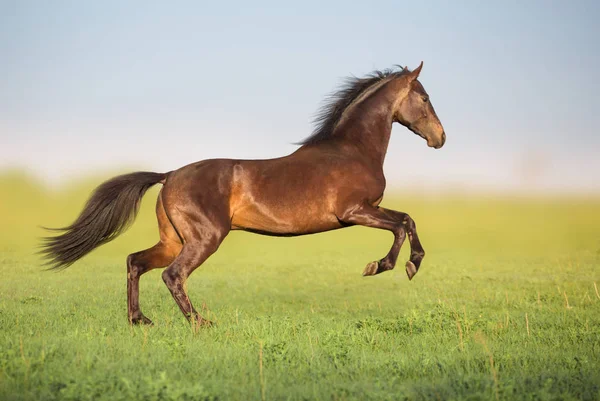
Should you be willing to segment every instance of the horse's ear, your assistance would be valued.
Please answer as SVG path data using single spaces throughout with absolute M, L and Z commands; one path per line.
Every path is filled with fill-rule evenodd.
M 411 73 L 410 71 L 409 80 L 412 81 L 413 81 L 417 79 L 420 73 L 423 66 L 423 61 L 421 61 L 420 65 L 414 70 Z

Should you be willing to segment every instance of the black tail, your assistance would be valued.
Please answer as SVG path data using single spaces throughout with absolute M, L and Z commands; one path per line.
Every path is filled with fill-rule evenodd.
M 98 187 L 87 202 L 82 212 L 74 223 L 67 227 L 53 230 L 64 232 L 60 235 L 44 238 L 41 252 L 47 260 L 52 269 L 63 269 L 69 266 L 90 252 L 97 247 L 110 241 L 124 231 L 133 221 L 137 213 L 141 199 L 148 189 L 166 178 L 166 174 L 147 172 L 136 172 L 115 177 L 105 182 Z

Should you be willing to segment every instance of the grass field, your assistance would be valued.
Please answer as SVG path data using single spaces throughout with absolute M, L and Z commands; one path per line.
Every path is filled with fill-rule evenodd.
M 427 255 L 418 275 L 409 283 L 403 266 L 409 252 L 406 243 L 397 269 L 374 277 L 361 277 L 364 265 L 385 255 L 393 240 L 389 233 L 359 227 L 299 238 L 272 238 L 238 232 L 230 234 L 218 252 L 190 277 L 188 288 L 193 302 L 218 325 L 195 333 L 184 319 L 156 270 L 142 277 L 140 298 L 143 312 L 154 321 L 155 327 L 131 327 L 127 324 L 125 261 L 127 254 L 153 245 L 158 237 L 153 212 L 157 189 L 147 193 L 136 223 L 127 233 L 61 273 L 43 272 L 38 258 L 33 254 L 37 236 L 44 235 L 37 225 L 62 226 L 72 221 L 98 179 L 78 183 L 55 193 L 16 173 L 1 176 L 0 222 L 0 400 L 389 400 L 452 399 L 519 400 L 599 400 L 600 392 L 600 198 L 540 199 L 451 196 L 441 197 L 389 194 L 382 205 L 411 213 L 417 224 Z

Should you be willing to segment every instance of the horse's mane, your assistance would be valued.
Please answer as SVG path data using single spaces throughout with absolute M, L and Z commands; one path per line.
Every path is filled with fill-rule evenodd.
M 304 145 L 313 144 L 331 137 L 336 126 L 341 119 L 346 109 L 361 95 L 374 85 L 384 80 L 390 80 L 400 76 L 408 72 L 408 70 L 397 65 L 401 69 L 389 69 L 381 71 L 377 70 L 362 78 L 353 76 L 346 79 L 340 89 L 327 96 L 323 105 L 318 111 L 313 121 L 316 126 L 312 134 L 297 144 Z

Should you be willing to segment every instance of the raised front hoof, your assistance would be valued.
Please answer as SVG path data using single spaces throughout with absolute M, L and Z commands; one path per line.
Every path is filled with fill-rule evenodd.
M 407 261 L 405 267 L 406 265 L 406 272 L 409 279 L 409 280 L 413 280 L 412 279 L 417 272 L 417 269 L 414 263 L 410 261 Z
M 139 315 L 141 316 L 138 316 L 130 318 L 130 324 L 135 325 L 147 325 L 152 326 L 154 325 L 152 321 L 143 315 Z
M 378 273 L 379 267 L 379 262 L 375 261 L 368 263 L 364 270 L 362 274 L 364 276 L 370 276 L 375 275 Z

